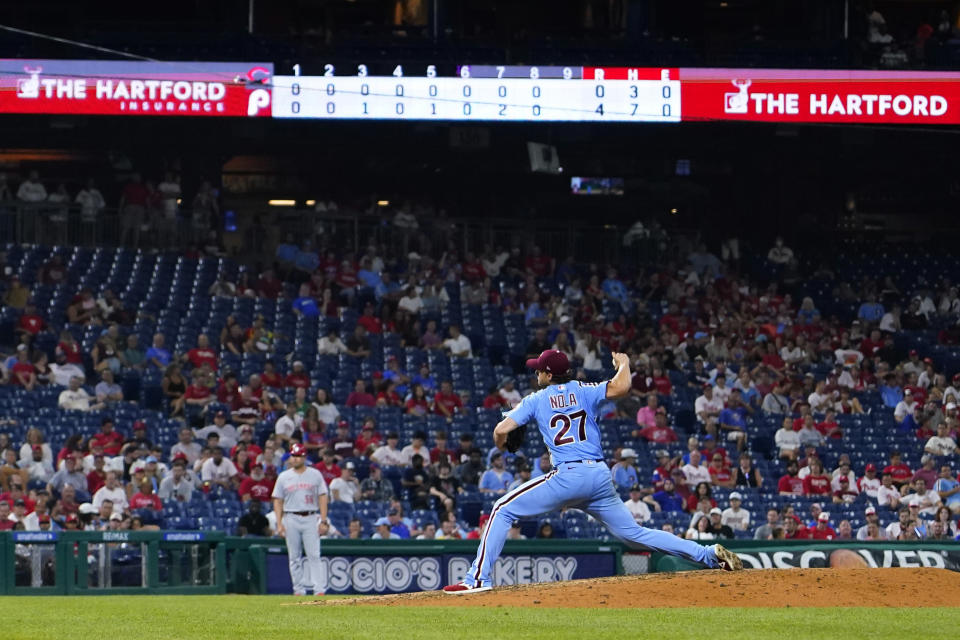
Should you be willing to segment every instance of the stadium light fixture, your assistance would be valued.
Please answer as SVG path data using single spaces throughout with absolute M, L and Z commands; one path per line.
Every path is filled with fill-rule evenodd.
M 310 199 L 305 201 L 306 206 L 313 206 L 316 204 L 316 200 L 312 199 Z
M 292 199 L 272 199 L 268 201 L 269 206 L 288 207 L 292 207 L 296 205 L 296 201 Z
M 378 200 L 377 203 L 378 206 L 383 207 L 389 206 L 390 203 L 389 200 Z

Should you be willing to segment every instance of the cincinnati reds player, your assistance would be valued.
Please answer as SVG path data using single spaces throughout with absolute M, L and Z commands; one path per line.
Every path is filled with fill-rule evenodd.
M 315 469 L 305 465 L 306 449 L 301 443 L 294 443 L 290 449 L 290 468 L 280 474 L 276 481 L 272 495 L 274 511 L 277 518 L 277 534 L 285 537 L 289 561 L 289 567 L 295 595 L 306 595 L 307 588 L 312 587 L 314 595 L 323 595 L 323 587 L 319 583 L 321 570 L 318 526 L 320 522 L 327 523 L 328 499 L 327 485 L 321 473 Z
M 604 462 L 597 417 L 600 405 L 606 398 L 615 399 L 628 394 L 631 384 L 628 355 L 613 353 L 614 364 L 619 368 L 611 380 L 593 384 L 570 380 L 568 357 L 562 351 L 546 350 L 536 359 L 527 360 L 527 367 L 536 370 L 540 390 L 524 398 L 494 429 L 494 442 L 502 448 L 510 432 L 534 420 L 551 454 L 554 469 L 546 474 L 531 480 L 504 495 L 494 505 L 474 562 L 462 582 L 444 587 L 444 591 L 451 594 L 466 594 L 489 590 L 492 585 L 491 572 L 513 522 L 518 518 L 536 515 L 564 507 L 575 507 L 585 511 L 604 524 L 615 536 L 633 546 L 682 557 L 712 568 L 720 568 L 731 571 L 743 569 L 738 556 L 720 545 L 706 547 L 662 531 L 644 528 L 638 525 L 615 491 L 610 471 Z

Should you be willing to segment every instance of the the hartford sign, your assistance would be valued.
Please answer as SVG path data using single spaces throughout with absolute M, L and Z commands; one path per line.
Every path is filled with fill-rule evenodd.
M 816 122 L 930 124 L 960 124 L 960 73 L 798 70 L 744 69 L 705 69 L 683 68 L 679 70 L 682 90 L 682 120 L 737 120 L 783 122 Z
M 39 60 L 0 60 L 0 113 L 231 116 L 255 117 L 271 115 L 271 81 L 274 66 L 267 63 L 215 63 Z

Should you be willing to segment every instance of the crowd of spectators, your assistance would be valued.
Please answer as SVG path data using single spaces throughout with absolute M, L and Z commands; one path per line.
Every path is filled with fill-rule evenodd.
M 908 331 L 937 329 L 939 344 L 954 344 L 960 301 L 950 280 L 901 292 L 890 277 L 845 283 L 823 266 L 814 276 L 829 283 L 829 299 L 860 302 L 852 318 L 821 314 L 813 297 L 795 298 L 779 281 L 797 269 L 797 257 L 780 239 L 767 254 L 764 268 L 774 276 L 765 282 L 738 272 L 738 256 L 731 252 L 724 261 L 699 244 L 683 260 L 629 271 L 546 256 L 535 246 L 433 255 L 412 251 L 400 223 L 390 246 L 372 245 L 359 256 L 289 240 L 276 247 L 275 262 L 257 274 L 243 269 L 235 279 L 221 275 L 203 296 L 274 300 L 299 322 L 327 323 L 314 352 L 359 363 L 369 362 L 372 338 L 398 336 L 401 346 L 466 361 L 495 358 L 511 371 L 480 396 L 423 366 L 410 372 L 396 356 L 352 381 L 353 390 L 342 395 L 314 383 L 318 376 L 260 315 L 246 327 L 230 316 L 218 334 L 210 328 L 182 353 L 171 350 L 159 332 L 145 348 L 131 329 L 140 316 L 109 289 L 79 291 L 62 317 L 45 318 L 33 303 L 29 283 L 67 283 L 67 269 L 56 255 L 28 276 L 6 268 L 2 303 L 17 312 L 10 354 L 0 364 L 0 384 L 30 392 L 56 388 L 58 408 L 71 412 L 106 412 L 99 434 L 86 438 L 74 432 L 55 453 L 41 432 L 32 428 L 19 443 L 0 433 L 0 502 L 11 509 L 0 528 L 39 526 L 101 528 L 160 526 L 170 503 L 186 503 L 210 493 L 248 505 L 238 525 L 242 533 L 270 533 L 269 495 L 291 442 L 302 442 L 328 482 L 335 511 L 351 518 L 333 522 L 324 536 L 457 538 L 476 536 L 484 521 L 468 527 L 460 506 L 478 497 L 483 505 L 550 469 L 549 455 L 512 454 L 489 446 L 489 423 L 476 436 L 456 429 L 459 417 L 476 410 L 506 411 L 533 389 L 521 361 L 551 347 L 566 352 L 581 379 L 604 379 L 611 350 L 629 352 L 634 373 L 631 395 L 604 408 L 603 420 L 632 425 L 606 444 L 615 484 L 638 522 L 661 526 L 687 538 L 951 539 L 957 535 L 960 494 L 956 471 L 960 372 L 949 378 L 926 353 L 903 349 L 896 337 Z M 842 448 L 855 417 L 884 413 L 923 455 L 920 469 L 911 469 L 895 450 L 877 451 L 861 473 Z M 453 286 L 461 304 L 493 307 L 521 320 L 524 344 L 507 354 L 476 345 L 447 315 Z M 137 402 L 116 379 L 157 374 L 164 412 L 179 431 L 170 448 L 154 445 L 143 421 L 117 425 L 110 413 Z M 422 419 L 425 426 L 401 441 L 399 423 L 378 424 L 374 411 Z M 243 377 L 222 363 L 249 353 L 263 358 L 263 370 Z M 830 510 L 862 505 L 864 526 L 831 517 Z M 74 335 L 76 327 L 100 333 L 90 350 L 84 352 Z M 549 517 L 527 533 L 548 538 L 562 532 Z M 351 331 L 337 323 L 347 309 L 358 315 Z M 777 503 L 747 510 L 763 494 L 777 494 Z M 809 514 L 798 511 L 794 496 L 814 499 Z M 769 436 L 758 435 L 756 424 L 773 422 Z M 45 334 L 52 349 L 38 347 Z
M 45 184 L 38 171 L 32 169 L 17 185 L 4 173 L 0 173 L 0 213 L 17 213 L 21 219 L 22 236 L 26 241 L 54 244 L 66 244 L 69 238 L 87 244 L 98 244 L 103 238 L 107 212 L 111 214 L 109 220 L 117 225 L 117 239 L 121 245 L 133 247 L 147 246 L 166 249 L 189 245 L 194 253 L 219 254 L 223 251 L 219 238 L 221 223 L 217 189 L 203 180 L 186 204 L 179 177 L 173 172 L 165 172 L 162 176 L 146 177 L 135 171 L 125 172 L 121 180 L 109 190 L 107 200 L 93 178 L 87 179 L 82 186 L 71 188 L 65 183 Z

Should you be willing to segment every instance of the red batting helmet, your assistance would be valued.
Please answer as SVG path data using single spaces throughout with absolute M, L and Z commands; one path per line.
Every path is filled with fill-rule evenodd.
M 305 456 L 307 452 L 306 448 L 303 444 L 297 443 L 291 444 L 290 453 L 291 456 Z

